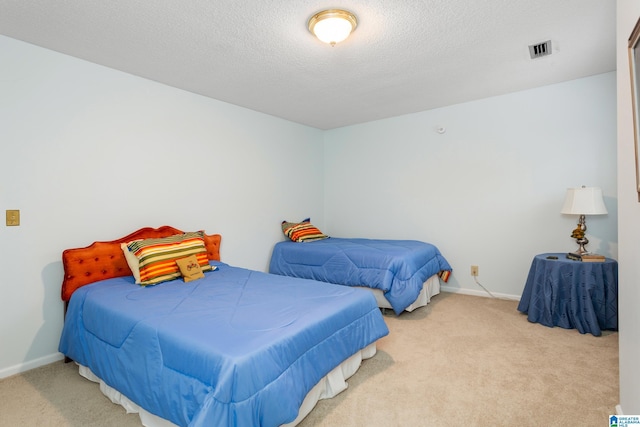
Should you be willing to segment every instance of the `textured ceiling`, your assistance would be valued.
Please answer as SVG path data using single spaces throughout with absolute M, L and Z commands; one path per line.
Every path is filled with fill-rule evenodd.
M 143 1 L 119 0 L 0 0 L 0 34 L 182 89 L 317 128 L 330 129 L 561 82 L 615 70 L 615 0 L 363 0 L 359 1 L 215 0 L 165 0 Z M 337 7 L 348 9 L 358 16 L 359 26 L 347 41 L 332 47 L 316 40 L 306 29 L 306 20 L 319 10 Z M 528 46 L 551 39 L 553 55 L 531 60 Z

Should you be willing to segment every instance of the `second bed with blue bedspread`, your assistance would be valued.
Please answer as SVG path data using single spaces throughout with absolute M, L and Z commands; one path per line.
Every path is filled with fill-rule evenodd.
M 350 286 L 364 286 L 381 290 L 396 314 L 400 314 L 403 310 L 416 300 L 426 279 L 436 274 L 445 273 L 446 278 L 452 269 L 437 247 L 429 243 L 413 240 L 391 240 L 331 237 L 325 239 L 301 243 L 290 241 L 283 241 L 276 244 L 271 257 L 269 273 L 309 279 Z

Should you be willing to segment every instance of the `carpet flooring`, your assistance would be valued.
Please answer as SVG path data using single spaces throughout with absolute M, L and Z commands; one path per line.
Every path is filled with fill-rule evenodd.
M 559 328 L 551 328 L 528 322 L 525 315 L 518 312 L 514 301 L 447 293 L 441 293 L 426 307 L 396 317 L 391 311 L 384 316 L 391 333 L 379 341 L 377 355 L 363 362 L 361 368 L 349 381 L 348 389 L 332 399 L 320 401 L 315 408 L 301 423 L 300 427 L 429 426 L 461 425 L 468 426 L 568 426 L 595 427 L 608 425 L 608 415 L 615 414 L 615 405 L 619 404 L 618 351 L 618 333 L 607 331 L 600 337 Z M 113 426 L 124 427 L 141 425 L 139 417 L 110 402 L 99 390 L 99 386 L 79 376 L 76 365 L 59 362 L 32 370 L 0 381 L 0 426 L 102 427 Z

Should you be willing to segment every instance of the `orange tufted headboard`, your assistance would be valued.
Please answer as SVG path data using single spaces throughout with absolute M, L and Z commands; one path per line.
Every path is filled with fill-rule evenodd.
M 149 227 L 140 229 L 126 236 L 113 241 L 95 242 L 89 246 L 82 248 L 76 248 L 64 250 L 62 256 L 64 275 L 62 285 L 61 296 L 63 301 L 68 301 L 75 290 L 85 285 L 101 280 L 123 276 L 132 275 L 121 248 L 120 244 L 134 240 L 152 238 L 159 238 L 184 233 L 180 230 L 169 226 L 163 226 L 156 229 Z M 219 234 L 209 235 L 205 234 L 205 244 L 209 260 L 220 260 L 220 248 L 221 238 Z

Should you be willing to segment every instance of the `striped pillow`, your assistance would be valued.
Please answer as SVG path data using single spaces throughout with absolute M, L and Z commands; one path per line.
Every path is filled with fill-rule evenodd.
M 305 242 L 324 239 L 328 238 L 328 236 L 324 234 L 317 228 L 310 223 L 310 219 L 308 218 L 299 223 L 292 223 L 285 221 L 282 222 L 282 229 L 284 234 L 291 240 L 295 242 Z
M 211 271 L 204 240 L 204 231 L 199 231 L 175 235 L 163 238 L 148 239 L 127 243 L 128 250 L 135 255 L 139 262 L 140 282 L 141 286 L 151 285 L 177 278 L 181 276 L 176 260 L 190 256 L 195 255 L 203 271 Z

